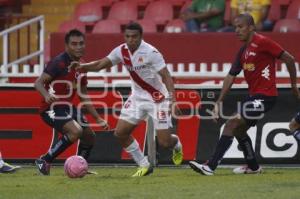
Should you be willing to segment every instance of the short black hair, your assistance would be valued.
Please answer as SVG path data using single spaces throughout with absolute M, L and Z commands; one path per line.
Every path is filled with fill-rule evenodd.
M 130 23 L 126 25 L 125 30 L 127 29 L 130 30 L 138 30 L 141 35 L 143 34 L 143 29 L 141 25 L 139 23 L 135 22 L 130 22 Z
M 85 38 L 84 34 L 80 31 L 77 29 L 71 29 L 65 36 L 65 43 L 68 44 L 70 39 L 70 37 L 75 36 L 80 37 L 80 36 L 84 38 Z
M 239 18 L 240 18 L 246 21 L 248 26 L 255 26 L 255 23 L 253 17 L 248 13 L 243 13 L 245 14 L 240 14 L 236 17 Z

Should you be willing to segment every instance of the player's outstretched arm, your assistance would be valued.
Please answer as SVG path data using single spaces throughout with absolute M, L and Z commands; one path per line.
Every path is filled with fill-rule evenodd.
M 68 67 L 71 69 L 71 68 L 75 68 L 76 70 L 88 72 L 88 71 L 95 72 L 99 71 L 103 69 L 112 67 L 113 65 L 111 61 L 106 57 L 105 58 L 87 63 L 80 64 L 80 63 L 75 61 L 71 63 L 72 64 Z
M 293 56 L 289 53 L 286 51 L 284 51 L 280 57 L 280 60 L 284 62 L 286 64 L 288 71 L 290 75 L 291 86 L 293 94 L 299 99 L 300 99 L 300 95 L 299 90 L 297 87 L 297 79 L 296 74 L 295 60 Z

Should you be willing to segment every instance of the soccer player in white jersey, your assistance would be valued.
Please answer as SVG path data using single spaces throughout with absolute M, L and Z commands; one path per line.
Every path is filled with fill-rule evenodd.
M 131 23 L 126 26 L 124 36 L 126 43 L 120 45 L 111 51 L 109 55 L 99 60 L 84 64 L 74 63 L 70 66 L 81 70 L 90 71 L 98 71 L 122 63 L 127 69 L 130 74 L 132 82 L 132 94 L 125 103 L 122 109 L 114 134 L 121 144 L 124 149 L 130 154 L 139 167 L 133 177 L 146 176 L 154 171 L 148 160 L 142 152 L 137 141 L 131 134 L 140 121 L 145 119 L 149 115 L 153 120 L 157 135 L 158 142 L 162 147 L 174 149 L 172 159 L 175 165 L 181 164 L 183 157 L 182 146 L 178 136 L 171 134 L 171 114 L 176 112 L 171 110 L 173 106 L 176 110 L 175 104 L 174 85 L 162 55 L 156 48 L 142 40 L 143 32 L 142 27 L 137 23 Z

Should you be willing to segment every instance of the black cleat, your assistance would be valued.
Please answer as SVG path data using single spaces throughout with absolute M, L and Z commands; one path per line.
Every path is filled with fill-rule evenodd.
M 35 163 L 39 171 L 42 175 L 50 175 L 50 164 L 48 163 L 44 160 L 40 158 L 41 159 L 37 159 L 36 158 Z

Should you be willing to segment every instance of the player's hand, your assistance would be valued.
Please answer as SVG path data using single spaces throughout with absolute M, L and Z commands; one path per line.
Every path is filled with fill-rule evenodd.
M 104 130 L 106 130 L 110 129 L 110 127 L 106 120 L 99 118 L 98 117 L 97 122 Z
M 50 104 L 58 100 L 58 98 L 53 94 L 48 94 L 45 98 L 45 102 L 49 104 Z
M 220 118 L 220 102 L 216 102 L 214 106 L 214 108 L 212 112 L 212 117 L 213 121 L 217 123 L 219 118 Z
M 82 70 L 82 65 L 81 67 L 80 62 L 76 61 L 72 61 L 70 65 L 68 67 L 69 72 L 70 71 L 74 69 L 75 70 L 80 71 L 78 70 Z
M 292 86 L 292 92 L 297 99 L 300 100 L 300 93 L 298 88 L 296 87 L 298 86 Z

